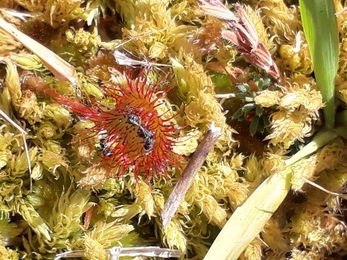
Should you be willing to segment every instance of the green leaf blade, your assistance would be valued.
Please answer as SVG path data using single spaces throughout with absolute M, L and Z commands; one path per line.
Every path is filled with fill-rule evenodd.
M 335 104 L 335 79 L 338 67 L 339 49 L 339 36 L 333 0 L 300 0 L 299 2 L 301 10 L 301 17 L 305 35 L 309 46 L 315 74 L 318 89 L 321 91 L 325 105 L 323 110 L 325 119 L 325 124 L 332 129 L 334 126 Z

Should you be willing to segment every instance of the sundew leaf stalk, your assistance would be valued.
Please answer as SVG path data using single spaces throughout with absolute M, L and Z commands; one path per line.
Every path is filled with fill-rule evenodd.
M 156 95 L 155 91 L 160 82 L 153 85 L 148 86 L 146 77 L 143 70 L 136 79 L 132 81 L 132 72 L 125 73 L 126 85 L 118 84 L 111 87 L 103 87 L 105 98 L 113 99 L 115 102 L 114 107 L 109 107 L 95 100 L 91 100 L 91 106 L 87 106 L 83 104 L 59 93 L 41 81 L 34 77 L 27 77 L 24 86 L 28 88 L 47 95 L 55 101 L 69 108 L 83 120 L 88 120 L 95 124 L 94 126 L 81 132 L 77 138 L 87 138 L 98 137 L 102 148 L 100 152 L 101 160 L 106 162 L 112 167 L 117 169 L 116 175 L 120 176 L 125 173 L 128 169 L 133 168 L 135 179 L 142 171 L 145 175 L 147 180 L 162 175 L 166 176 L 166 172 L 169 166 L 181 166 L 179 161 L 183 158 L 171 149 L 176 144 L 177 132 L 180 128 L 174 125 L 172 121 L 175 116 L 165 116 L 170 111 L 160 112 L 157 107 L 165 106 L 162 99 L 171 88 Z

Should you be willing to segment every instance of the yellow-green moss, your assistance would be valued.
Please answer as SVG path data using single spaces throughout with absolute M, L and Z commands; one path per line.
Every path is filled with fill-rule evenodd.
M 270 52 L 283 77 L 278 83 L 274 79 L 266 89 L 255 85 L 256 77 L 269 78 L 266 73 L 248 62 L 238 51 L 236 46 L 222 39 L 221 32 L 230 27 L 225 21 L 206 16 L 199 8 L 198 2 L 189 0 L 175 1 L 92 1 L 68 0 L 32 1 L 19 1 L 0 3 L 4 7 L 20 10 L 25 9 L 34 16 L 38 11 L 52 31 L 46 32 L 55 40 L 47 45 L 77 69 L 78 87 L 56 79 L 37 57 L 4 32 L 0 30 L 0 56 L 3 64 L 0 68 L 1 98 L 0 108 L 27 132 L 24 141 L 20 132 L 7 121 L 0 119 L 0 256 L 7 259 L 53 259 L 57 252 L 83 249 L 87 259 L 108 259 L 104 249 L 119 245 L 126 246 L 151 245 L 154 240 L 163 246 L 182 250 L 186 258 L 203 259 L 216 235 L 231 215 L 267 177 L 286 169 L 285 161 L 314 135 L 323 121 L 320 111 L 324 106 L 320 92 L 316 88 L 308 47 L 302 30 L 298 5 L 287 5 L 281 0 L 242 1 L 260 39 Z M 105 86 L 109 87 L 118 82 L 124 83 L 123 68 L 114 57 L 115 49 L 129 58 L 128 63 L 136 78 L 139 63 L 149 68 L 148 79 L 151 84 L 164 79 L 158 91 L 171 89 L 158 110 L 167 118 L 172 117 L 181 126 L 174 151 L 184 157 L 181 168 L 169 165 L 165 173 L 169 178 L 160 177 L 149 181 L 142 175 L 136 180 L 131 167 L 124 175 L 117 178 L 117 168 L 110 167 L 103 159 L 101 138 L 97 134 L 87 139 L 85 134 L 94 124 L 74 113 L 68 107 L 53 101 L 42 93 L 23 88 L 22 84 L 28 75 L 37 77 L 60 93 L 88 107 L 95 102 L 112 108 L 115 101 L 105 96 Z M 289 252 L 294 259 L 322 259 L 333 253 L 345 254 L 346 222 L 339 215 L 343 210 L 337 198 L 307 184 L 302 177 L 312 181 L 333 192 L 339 192 L 346 181 L 346 149 L 344 139 L 336 139 L 316 153 L 293 165 L 292 191 L 265 226 L 259 238 L 254 238 L 239 259 L 284 259 Z M 165 202 L 202 137 L 212 122 L 222 128 L 221 136 L 194 180 L 167 229 L 163 229 L 160 217 Z M 346 12 L 337 13 L 340 35 L 340 61 L 336 84 L 342 110 L 347 103 L 346 64 Z M 269 123 L 264 133 L 257 132 L 252 138 L 249 133 L 250 121 L 259 114 L 265 115 Z M 232 120 L 232 115 L 244 104 L 247 116 L 243 122 Z M 30 175 L 23 141 L 28 143 L 32 171 Z M 223 84 L 219 85 L 212 75 L 224 74 Z M 230 99 L 216 97 L 216 87 L 219 93 L 232 94 Z M 243 83 L 250 85 L 250 93 L 242 96 Z M 259 108 L 247 112 L 247 102 Z M 33 181 L 32 192 L 29 185 L 30 176 Z M 16 18 L 15 24 L 26 22 Z M 337 11 L 342 10 L 343 5 L 337 5 Z M 122 36 L 118 35 L 117 28 L 121 28 Z

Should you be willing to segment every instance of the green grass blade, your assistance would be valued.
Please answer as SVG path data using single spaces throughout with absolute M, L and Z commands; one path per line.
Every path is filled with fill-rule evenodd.
M 217 259 L 222 260 L 230 260 L 237 259 L 252 240 L 262 231 L 264 226 L 285 198 L 291 186 L 291 170 L 290 169 L 283 172 L 279 172 L 273 175 L 266 180 L 258 187 L 241 207 L 238 207 L 219 234 L 204 259 L 205 260 L 213 260 Z
M 291 187 L 292 165 L 313 153 L 337 137 L 337 133 L 333 130 L 329 128 L 323 128 L 309 144 L 292 157 L 286 161 L 286 167 L 283 171 L 276 173 L 263 182 L 251 195 L 243 205 L 238 207 L 221 231 L 213 243 L 204 260 L 215 260 L 217 255 L 220 260 L 238 259 L 241 254 L 253 239 L 262 231 L 264 226 L 272 215 L 281 204 L 286 196 Z
M 334 126 L 335 104 L 334 100 L 335 88 L 335 78 L 338 66 L 339 44 L 339 40 L 337 24 L 333 0 L 300 0 L 301 16 L 304 32 L 308 43 L 312 59 L 318 89 L 321 91 L 326 106 L 323 109 L 325 120 L 325 124 L 331 128 L 335 127 Z
M 286 161 L 286 165 L 289 166 L 310 155 L 316 152 L 321 148 L 327 144 L 338 136 L 338 133 L 334 130 L 327 127 L 324 127 L 317 133 L 312 141 L 306 145 L 290 158 Z

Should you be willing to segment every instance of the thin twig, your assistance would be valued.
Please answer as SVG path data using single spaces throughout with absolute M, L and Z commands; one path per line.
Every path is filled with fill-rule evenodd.
M 203 163 L 216 142 L 220 135 L 221 128 L 217 127 L 212 123 L 209 129 L 204 138 L 199 145 L 196 150 L 183 172 L 181 177 L 174 188 L 165 204 L 161 217 L 162 217 L 162 224 L 165 229 L 176 212 L 179 205 L 183 199 L 199 169 L 200 169 Z
M 126 256 L 130 257 L 137 256 L 157 257 L 166 258 L 171 258 L 173 257 L 178 258 L 182 255 L 181 251 L 176 249 L 162 248 L 153 246 L 145 247 L 125 247 L 117 246 L 104 250 L 110 254 L 110 259 L 114 260 L 118 260 L 119 256 Z M 57 260 L 64 258 L 84 257 L 84 250 L 72 250 L 74 251 L 69 251 L 58 254 L 56 256 L 54 259 Z
M 28 164 L 29 175 L 30 183 L 30 193 L 32 190 L 32 182 L 31 173 L 32 175 L 31 166 L 30 157 L 28 147 L 27 145 L 25 136 L 27 135 L 27 132 L 24 130 L 16 123 L 4 112 L 0 109 L 0 116 L 8 122 L 14 127 L 22 134 L 24 145 L 25 152 Z
M 172 65 L 163 64 L 146 61 L 142 61 L 133 59 L 127 56 L 123 53 L 117 50 L 115 50 L 113 54 L 116 61 L 119 65 L 130 66 L 145 66 L 145 67 L 150 65 L 151 66 L 172 67 Z
M 69 81 L 73 86 L 78 86 L 77 74 L 75 68 L 50 50 L 42 45 L 23 33 L 7 22 L 4 19 L 0 18 L 0 28 L 7 32 L 9 34 L 24 45 L 27 48 L 37 55 L 44 65 L 51 71 L 54 76 L 60 80 L 65 81 Z
M 236 94 L 232 93 L 228 93 L 226 94 L 215 94 L 216 99 L 217 98 L 224 99 L 235 98 L 236 96 Z
M 324 192 L 326 192 L 326 193 L 346 200 L 347 198 L 347 196 L 344 194 L 330 191 L 326 189 L 312 181 L 310 181 L 310 180 L 306 178 L 301 176 L 302 179 L 307 183 Z
M 150 62 L 146 60 L 145 61 L 137 60 L 131 58 L 126 55 L 122 52 L 118 50 L 119 48 L 124 46 L 126 44 L 134 40 L 138 40 L 142 37 L 148 36 L 153 34 L 153 32 L 146 32 L 140 34 L 133 38 L 127 40 L 116 46 L 116 47 L 113 53 L 115 60 L 119 65 L 130 66 L 142 66 L 147 67 L 151 66 L 166 67 L 172 67 L 172 65 Z M 158 32 L 163 32 L 166 30 L 165 28 L 160 30 Z M 123 48 L 125 51 L 131 54 L 132 53 L 124 48 Z

